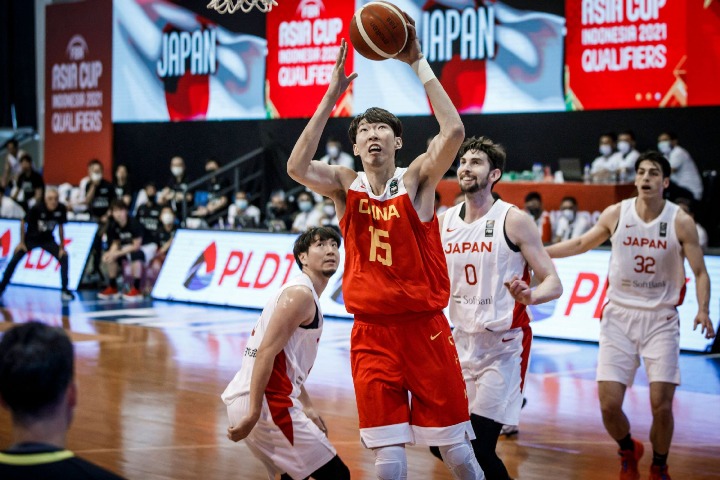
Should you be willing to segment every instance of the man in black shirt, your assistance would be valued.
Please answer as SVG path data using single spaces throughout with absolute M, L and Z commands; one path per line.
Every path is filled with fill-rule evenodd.
M 31 206 L 42 201 L 43 192 L 45 184 L 41 175 L 32 169 L 32 159 L 30 155 L 24 154 L 20 159 L 21 172 L 15 180 L 14 187 L 12 195 L 12 199 L 21 205 L 26 212 L 28 211 Z
M 96 159 L 92 159 L 88 164 L 89 180 L 85 187 L 85 203 L 87 206 L 87 210 L 93 220 L 103 222 L 107 221 L 108 210 L 111 204 L 116 197 L 115 190 L 112 184 L 108 181 L 104 179 L 104 168 L 101 162 Z
M 147 202 L 139 206 L 135 217 L 140 222 L 144 229 L 143 244 L 153 243 L 157 243 L 156 235 L 160 228 L 160 213 L 162 208 L 157 204 L 156 199 L 157 191 L 154 182 L 148 182 L 144 188 L 147 198 Z
M 73 346 L 66 333 L 62 329 L 35 322 L 30 322 L 16 326 L 4 333 L 0 345 L 0 403 L 11 412 L 14 444 L 0 453 L 0 477 L 4 480 L 23 480 L 38 479 L 113 480 L 122 478 L 113 473 L 75 456 L 73 452 L 64 448 L 66 437 L 77 401 L 77 387 L 73 379 L 74 359 Z
M 196 192 L 195 197 L 195 202 L 196 208 L 191 214 L 192 217 L 205 219 L 209 226 L 215 226 L 220 218 L 226 216 L 228 207 L 228 199 L 227 194 L 230 185 L 227 179 L 214 175 L 208 181 L 204 189 Z M 205 164 L 205 170 L 206 174 L 211 174 L 219 169 L 219 162 L 214 159 L 208 159 Z M 198 200 L 200 196 L 205 196 L 204 202 L 199 203 Z
M 190 209 L 193 205 L 193 194 L 187 190 L 187 185 L 191 182 L 186 173 L 185 161 L 182 157 L 176 156 L 171 159 L 170 169 L 172 175 L 158 197 L 158 203 L 162 206 L 169 205 L 175 212 L 179 212 L 182 219 L 186 218 L 187 212 L 183 211 L 183 195 L 185 195 L 185 201 Z
M 44 202 L 37 204 L 29 210 L 23 221 L 23 225 L 20 231 L 20 242 L 16 248 L 14 254 L 5 271 L 0 286 L 0 298 L 8 285 L 18 263 L 26 253 L 38 247 L 48 252 L 59 261 L 61 268 L 62 299 L 68 301 L 74 298 L 73 293 L 68 290 L 68 256 L 64 248 L 64 230 L 63 226 L 67 221 L 67 211 L 65 206 L 59 203 L 59 196 L 56 189 L 50 187 L 45 194 Z M 54 241 L 53 232 L 57 225 L 58 230 L 59 244 Z
M 121 296 L 127 300 L 139 300 L 143 298 L 140 289 L 140 283 L 142 278 L 145 256 L 141 249 L 143 233 L 143 229 L 139 222 L 129 216 L 127 205 L 122 200 L 118 199 L 113 202 L 110 209 L 111 217 L 107 231 L 107 242 L 109 247 L 102 257 L 102 262 L 106 266 L 109 278 L 109 285 L 97 296 L 102 299 L 115 299 L 120 297 L 117 280 L 125 261 L 130 260 L 133 279 L 133 286 Z

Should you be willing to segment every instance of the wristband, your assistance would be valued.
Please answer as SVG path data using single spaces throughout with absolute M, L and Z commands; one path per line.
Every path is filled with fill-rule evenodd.
M 414 62 L 411 66 L 414 71 L 422 83 L 425 84 L 431 80 L 437 78 L 433 71 L 426 59 L 422 56 L 420 59 Z

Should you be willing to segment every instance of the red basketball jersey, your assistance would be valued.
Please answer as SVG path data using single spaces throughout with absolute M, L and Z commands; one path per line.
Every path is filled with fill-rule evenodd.
M 343 281 L 343 295 L 347 311 L 354 314 L 388 316 L 388 321 L 392 321 L 391 315 L 399 314 L 438 311 L 447 306 L 449 295 L 449 280 L 436 217 L 431 222 L 421 222 L 403 183 L 404 168 L 397 168 L 392 178 L 388 180 L 384 192 L 378 196 L 374 195 L 364 173 L 360 171 L 347 193 L 345 214 L 339 224 L 345 240 L 345 263 Z

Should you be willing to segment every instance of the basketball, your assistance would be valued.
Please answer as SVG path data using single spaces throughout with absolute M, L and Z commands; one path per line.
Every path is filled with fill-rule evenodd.
M 405 18 L 401 10 L 393 4 L 383 1 L 375 1 L 367 4 L 357 10 L 353 16 L 350 25 L 350 40 L 355 50 L 363 56 L 371 60 L 383 60 L 395 57 L 406 45 L 408 37 L 408 29 Z

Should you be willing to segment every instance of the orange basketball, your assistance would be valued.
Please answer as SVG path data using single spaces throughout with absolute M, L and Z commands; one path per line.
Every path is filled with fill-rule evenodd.
M 366 58 L 373 60 L 383 60 L 395 57 L 406 45 L 408 37 L 408 30 L 404 15 L 400 9 L 391 3 L 383 1 L 376 1 L 367 4 L 357 10 L 353 16 L 350 25 L 350 40 L 356 51 Z

